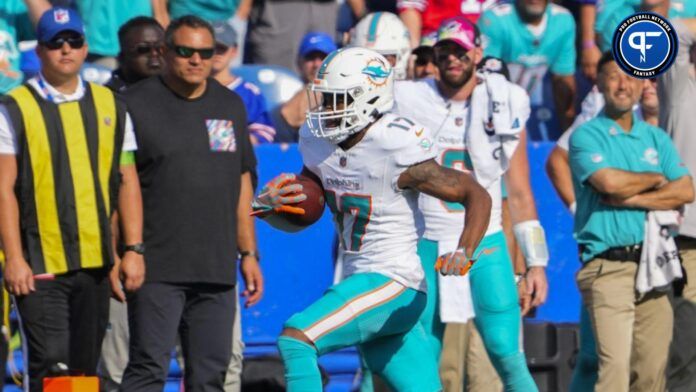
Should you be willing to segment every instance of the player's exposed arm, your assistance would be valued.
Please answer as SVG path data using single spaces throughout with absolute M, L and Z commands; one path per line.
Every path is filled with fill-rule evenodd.
M 441 166 L 432 159 L 411 166 L 399 176 L 397 186 L 402 189 L 411 188 L 448 202 L 458 202 L 465 206 L 467 213 L 465 219 L 465 227 L 460 238 L 459 247 L 466 249 L 466 256 L 471 259 L 475 250 L 486 232 L 489 223 L 491 208 L 491 199 L 488 193 L 471 175 Z
M 574 191 L 572 181 L 572 177 L 569 164 L 568 152 L 558 146 L 555 146 L 548 158 L 546 164 L 546 172 L 555 189 L 566 206 L 572 209 L 571 207 L 575 201 Z
M 575 105 L 576 85 L 574 75 L 553 75 L 552 82 L 554 102 L 559 120 L 562 130 L 566 130 L 572 123 L 575 117 Z
M 512 157 L 509 168 L 505 175 L 505 179 L 508 191 L 508 202 L 510 207 L 511 219 L 513 225 L 525 221 L 538 219 L 533 194 L 531 189 L 528 159 L 527 152 L 527 144 L 526 131 L 523 130 L 520 136 L 520 141 Z
M 539 306 L 547 300 L 548 286 L 545 270 L 549 258 L 544 230 L 539 221 L 531 188 L 527 152 L 526 131 L 522 131 L 520 142 L 511 160 L 510 166 L 505 177 L 508 193 L 508 200 L 514 235 L 524 257 L 525 263 L 528 268 L 526 280 L 528 293 L 533 296 L 532 306 Z

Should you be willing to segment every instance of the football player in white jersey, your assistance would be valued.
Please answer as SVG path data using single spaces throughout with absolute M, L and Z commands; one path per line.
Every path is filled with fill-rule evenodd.
M 300 149 L 304 161 L 303 175 L 313 178 L 322 186 L 341 238 L 344 268 L 342 281 L 329 289 L 319 300 L 288 320 L 277 344 L 285 365 L 288 391 L 322 391 L 322 385 L 316 359 L 319 355 L 357 344 L 367 366 L 373 373 L 380 374 L 394 391 L 441 391 L 436 358 L 432 357 L 426 335 L 418 320 L 426 302 L 424 274 L 416 249 L 418 234 L 416 219 L 420 191 L 449 202 L 463 203 L 469 210 L 466 228 L 461 231 L 457 247 L 442 259 L 443 273 L 454 274 L 465 271 L 488 225 L 491 203 L 490 196 L 470 175 L 440 166 L 435 162 L 430 131 L 411 120 L 388 113 L 393 105 L 393 71 L 387 60 L 377 52 L 357 47 L 336 51 L 325 59 L 310 90 L 310 100 L 318 103 L 308 112 L 307 125 L 300 131 Z M 283 174 L 269 183 L 255 200 L 254 209 L 272 225 L 283 228 L 282 218 L 273 211 L 298 210 L 291 205 L 305 198 L 300 184 L 287 184 L 293 175 Z
M 471 270 L 469 276 L 476 324 L 492 362 L 503 382 L 506 391 L 536 391 L 536 386 L 528 370 L 520 342 L 520 312 L 514 274 L 502 227 L 502 211 L 501 178 L 508 168 L 506 179 L 513 229 L 528 266 L 527 276 L 516 277 L 527 283 L 534 294 L 533 303 L 539 305 L 545 301 L 547 285 L 544 267 L 548 259 L 543 230 L 538 220 L 530 187 L 526 150 L 523 131 L 529 114 L 529 99 L 525 92 L 497 73 L 479 77 L 474 70 L 482 57 L 479 30 L 464 18 L 456 17 L 443 21 L 438 33 L 438 41 L 434 47 L 436 64 L 440 76 L 439 80 L 407 81 L 397 83 L 395 88 L 396 112 L 409 114 L 432 130 L 438 162 L 444 166 L 472 172 L 490 194 L 493 202 L 490 225 L 480 247 L 495 250 L 483 254 Z M 428 265 L 440 255 L 450 250 L 456 232 L 466 225 L 465 218 L 471 211 L 458 203 L 445 203 L 422 194 L 420 203 L 425 219 L 425 234 L 418 246 L 423 264 Z M 438 287 L 439 299 L 431 295 L 422 322 L 430 336 L 437 358 L 440 350 L 443 328 L 437 313 L 447 322 L 465 322 L 468 318 L 463 304 L 456 301 L 466 284 L 465 279 L 439 279 L 426 271 L 429 287 Z
M 406 78 L 410 53 L 411 53 L 409 32 L 406 27 L 397 15 L 387 12 L 375 12 L 367 15 L 361 19 L 351 32 L 350 46 L 362 47 L 373 50 L 385 56 L 393 67 L 394 77 L 397 80 L 402 80 Z

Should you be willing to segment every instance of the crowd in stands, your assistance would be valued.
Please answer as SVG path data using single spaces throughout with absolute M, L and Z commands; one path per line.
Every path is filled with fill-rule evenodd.
M 177 188 L 152 176 L 155 170 L 173 184 L 180 174 L 191 188 L 228 192 L 251 206 L 252 189 L 256 189 L 254 145 L 297 142 L 311 104 L 309 91 L 326 59 L 342 47 L 359 46 L 375 50 L 389 61 L 398 80 L 438 80 L 441 71 L 438 65 L 452 55 L 434 47 L 451 17 L 461 17 L 475 26 L 470 49 L 482 47 L 481 68 L 500 73 L 528 93 L 530 112 L 520 144 L 524 150 L 527 141 L 555 143 L 545 171 L 574 218 L 580 257 L 577 279 L 583 302 L 579 307 L 582 340 L 571 391 L 696 391 L 696 310 L 696 273 L 696 212 L 687 208 L 674 223 L 674 254 L 664 262 L 680 266 L 674 284 L 642 290 L 637 280 L 649 220 L 667 219 L 655 211 L 678 210 L 694 202 L 693 186 L 689 173 L 696 171 L 696 132 L 696 0 L 165 0 L 0 0 L 0 156 L 13 156 L 26 147 L 17 141 L 16 113 L 6 108 L 9 97 L 20 104 L 40 97 L 53 103 L 68 103 L 95 96 L 93 111 L 103 113 L 100 88 L 79 87 L 73 95 L 44 84 L 51 50 L 85 50 L 80 81 L 92 81 L 84 70 L 95 69 L 111 74 L 106 86 L 117 99 L 111 115 L 118 124 L 111 147 L 119 152 L 111 166 L 86 188 L 101 200 L 90 204 L 100 212 L 93 222 L 106 253 L 113 251 L 107 231 L 122 232 L 119 247 L 147 244 L 149 253 L 180 240 L 183 246 L 199 246 L 200 234 L 228 228 L 249 290 L 246 306 L 261 300 L 263 285 L 251 220 L 241 219 L 252 211 L 225 211 L 237 227 L 191 227 L 185 238 L 129 229 L 127 223 L 158 220 L 164 226 L 183 223 L 162 218 L 190 202 L 215 222 L 213 206 L 220 201 L 202 194 L 179 198 L 155 209 L 157 197 Z M 239 391 L 243 349 L 237 288 L 220 293 L 215 285 L 235 286 L 235 281 L 216 281 L 216 276 L 203 276 L 203 288 L 184 270 L 161 266 L 166 287 L 155 287 L 136 271 L 145 251 L 137 247 L 121 253 L 123 260 L 111 260 L 95 247 L 101 266 L 126 262 L 132 269 L 73 279 L 65 287 L 85 285 L 101 296 L 110 282 L 112 289 L 106 333 L 105 303 L 91 304 L 82 311 L 102 314 L 86 332 L 98 347 L 80 359 L 86 373 L 96 373 L 97 358 L 103 391 L 160 391 L 166 370 L 161 357 L 177 339 L 190 363 L 207 357 L 218 363 L 195 363 L 187 386 L 193 391 L 207 391 L 205 383 L 223 381 L 225 392 Z M 221 185 L 206 176 L 220 167 L 202 165 L 181 174 L 159 162 L 159 147 L 184 148 L 152 137 L 164 122 L 175 128 L 185 112 L 206 120 L 225 111 L 221 103 L 244 106 L 230 115 L 247 126 L 236 139 L 225 122 L 210 124 L 221 136 L 205 148 L 237 152 L 242 157 L 233 162 L 235 182 Z M 611 54 L 612 38 L 618 23 L 637 11 L 650 11 L 672 20 L 680 41 L 674 67 L 656 79 L 635 80 L 620 71 Z M 527 201 L 528 177 L 544 175 L 529 172 L 524 153 L 523 185 L 498 178 L 506 202 L 503 222 L 516 272 L 529 288 L 518 292 L 524 313 L 544 303 L 547 289 L 545 270 L 534 268 L 511 223 Z M 464 380 L 481 388 L 505 389 L 497 362 L 473 325 L 460 332 L 472 346 L 449 353 L 456 363 L 464 350 L 484 357 L 479 368 L 461 369 L 449 384 L 440 368 L 445 390 L 459 391 Z M 78 262 L 66 261 L 67 269 L 31 266 L 25 281 L 8 287 L 22 313 L 36 316 L 42 305 L 28 300 L 35 289 L 50 290 L 40 276 L 85 272 L 85 252 L 67 247 L 65 252 L 79 253 Z M 118 197 L 108 201 L 112 176 L 136 176 L 123 168 L 127 161 L 138 166 L 144 211 L 129 210 Z M 40 376 L 62 373 L 41 340 L 50 338 L 35 329 L 28 343 L 42 357 L 26 366 L 32 377 L 29 391 L 41 391 Z M 30 217 L 8 217 L 3 193 L 15 190 L 2 173 L 8 166 L 0 157 L 0 239 L 9 239 L 8 218 L 46 220 L 39 200 L 29 208 Z M 34 188 L 27 185 L 40 168 L 25 157 L 12 168 L 16 182 L 20 212 Z M 195 324 L 197 300 L 190 293 L 203 294 L 234 311 L 232 316 Z M 272 88 L 261 83 L 264 67 L 303 86 L 282 99 L 267 94 Z M 125 107 L 159 99 L 178 113 L 160 124 L 145 111 Z M 147 312 L 158 312 L 148 300 L 181 296 L 182 300 L 170 307 L 178 316 L 145 322 Z M 54 219 L 83 237 L 84 232 L 73 227 L 87 213 L 78 209 L 74 216 L 59 210 Z M 186 327 L 169 329 L 165 346 L 147 345 L 153 330 L 180 324 Z M 215 100 L 186 85 L 204 89 L 209 76 L 226 89 L 215 90 Z M 219 338 L 226 348 L 220 357 L 199 347 Z M 62 187 L 82 180 L 72 171 L 67 181 L 56 175 L 56 198 Z M 139 308 L 141 327 L 129 334 L 129 317 Z M 130 145 L 138 128 L 151 130 L 150 139 Z M 36 86 L 42 93 L 20 97 L 21 85 Z M 44 259 L 49 245 L 34 239 L 34 245 Z M 254 66 L 258 81 L 246 80 L 245 69 Z M 57 349 L 72 355 L 77 351 L 66 342 Z M 109 210 L 127 221 L 113 224 Z M 81 24 L 67 34 L 59 26 Z M 124 192 L 140 200 L 140 188 Z M 141 285 L 140 298 L 125 306 Z M 64 127 L 71 120 L 62 112 L 58 115 Z M 178 107 L 174 95 L 190 100 Z M 190 83 L 198 66 L 202 77 Z M 225 308 L 210 306 L 208 315 Z M 103 126 L 85 121 L 84 128 Z M 39 114 L 51 109 L 36 105 Z M 175 257 L 161 249 L 161 257 Z M 180 164 L 193 165 L 194 157 Z

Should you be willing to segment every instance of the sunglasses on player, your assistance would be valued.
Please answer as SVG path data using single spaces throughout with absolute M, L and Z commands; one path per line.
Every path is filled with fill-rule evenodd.
M 174 45 L 172 48 L 177 56 L 184 58 L 190 58 L 196 53 L 198 53 L 201 59 L 206 60 L 211 59 L 215 53 L 215 48 L 193 48 L 184 46 Z
M 472 61 L 468 54 L 468 51 L 462 47 L 456 44 L 451 43 L 447 43 L 443 45 L 438 45 L 433 48 L 435 62 L 440 63 L 445 63 L 449 61 L 450 56 L 453 56 L 458 59 L 464 63 L 468 63 Z
M 85 40 L 83 36 L 77 37 L 60 37 L 54 38 L 48 41 L 44 41 L 40 43 L 43 46 L 50 50 L 57 50 L 62 48 L 66 42 L 72 49 L 79 49 L 83 47 L 85 43 Z

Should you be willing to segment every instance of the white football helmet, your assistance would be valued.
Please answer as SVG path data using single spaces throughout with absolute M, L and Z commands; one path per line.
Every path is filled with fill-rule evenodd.
M 351 35 L 350 46 L 356 46 L 371 49 L 385 56 L 393 55 L 396 56 L 396 62 L 394 66 L 395 79 L 400 80 L 405 79 L 407 75 L 407 70 L 410 51 L 410 36 L 406 27 L 400 19 L 394 14 L 387 12 L 375 12 L 367 15 L 353 28 Z
M 358 47 L 339 49 L 326 57 L 319 69 L 315 81 L 308 86 L 310 107 L 307 113 L 307 125 L 314 136 L 327 139 L 333 143 L 340 143 L 349 136 L 363 129 L 392 108 L 394 103 L 393 92 L 393 70 L 386 58 L 374 51 Z

